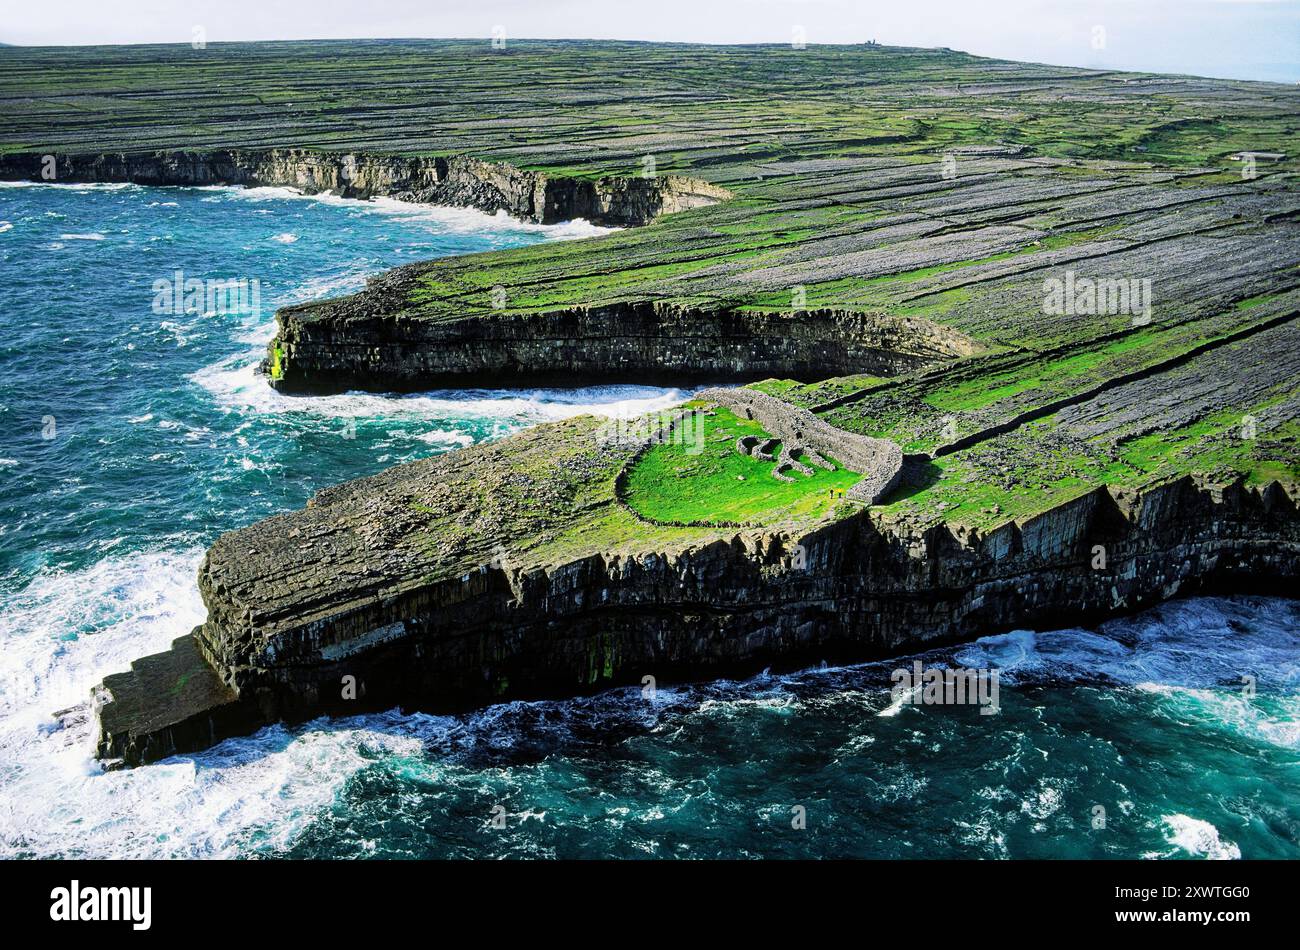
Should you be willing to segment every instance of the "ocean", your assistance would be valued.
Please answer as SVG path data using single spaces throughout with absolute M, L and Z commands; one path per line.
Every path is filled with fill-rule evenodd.
M 123 772 L 103 773 L 92 757 L 92 727 L 51 714 L 86 702 L 91 685 L 185 633 L 204 617 L 194 578 L 203 551 L 220 533 L 303 504 L 317 489 L 402 462 L 500 437 L 537 422 L 588 412 L 627 417 L 685 400 L 687 391 L 634 385 L 557 390 L 512 388 L 403 395 L 279 396 L 255 373 L 280 305 L 360 290 L 367 276 L 409 261 L 603 233 L 582 221 L 544 227 L 471 211 L 298 195 L 287 190 L 0 183 L 0 819 L 0 857 L 1085 857 L 1300 858 L 1300 608 L 1291 601 L 1253 597 L 1189 599 L 1090 629 L 1013 631 L 918 657 L 729 680 L 611 691 L 568 701 L 509 703 L 458 717 L 390 712 L 265 730 L 206 751 Z M 998 671 L 1000 710 L 902 704 L 891 691 L 891 673 L 915 661 Z M 183 308 L 158 288 L 189 280 L 258 282 L 257 306 Z

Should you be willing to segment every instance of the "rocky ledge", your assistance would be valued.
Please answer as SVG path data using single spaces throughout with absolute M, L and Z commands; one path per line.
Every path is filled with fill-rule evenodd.
M 524 220 L 545 224 L 581 218 L 601 225 L 643 225 L 662 214 L 712 204 L 731 196 L 727 190 L 700 180 L 681 176 L 576 178 L 557 176 L 466 156 L 401 156 L 359 152 L 335 153 L 297 148 L 199 150 L 195 151 L 157 151 L 92 154 L 43 154 L 28 152 L 0 155 L 0 180 L 56 180 L 60 182 L 127 182 L 149 185 L 229 185 L 293 187 L 309 194 L 327 192 L 350 198 L 390 197 L 398 200 L 499 211 Z
M 848 501 L 814 522 L 745 529 L 666 527 L 640 521 L 614 497 L 617 474 L 641 446 L 605 440 L 600 420 L 583 418 L 536 427 L 511 439 L 405 465 L 320 492 L 308 507 L 223 535 L 209 551 L 198 576 L 209 618 L 166 653 L 136 662 L 130 672 L 107 678 L 100 692 L 100 757 L 129 766 L 199 748 L 266 723 L 397 706 L 445 712 L 508 699 L 561 695 L 655 679 L 659 682 L 810 661 L 870 658 L 1017 627 L 1070 622 L 1132 610 L 1175 595 L 1214 589 L 1282 591 L 1300 575 L 1300 527 L 1295 498 L 1278 485 L 1211 484 L 1185 476 L 1134 493 L 1100 487 L 1029 519 L 1008 522 L 988 532 L 890 519 Z
M 436 320 L 406 309 L 408 294 L 428 265 L 410 265 L 374 278 L 365 291 L 355 296 L 284 308 L 277 313 L 279 329 L 264 367 L 274 387 L 288 393 L 331 393 L 354 389 L 393 391 L 501 385 L 575 385 L 636 380 L 645 384 L 670 385 L 750 381 L 770 377 L 815 379 L 858 372 L 894 376 L 979 350 L 970 339 L 925 319 L 825 309 L 764 313 L 722 306 L 676 304 L 659 301 L 632 301 L 596 306 L 579 305 L 535 314 L 490 313 Z

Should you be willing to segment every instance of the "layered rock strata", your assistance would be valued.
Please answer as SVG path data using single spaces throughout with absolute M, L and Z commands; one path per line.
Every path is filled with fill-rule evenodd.
M 401 156 L 355 152 L 343 154 L 296 148 L 202 150 L 43 155 L 29 152 L 0 155 L 0 179 L 51 180 L 61 182 L 129 182 L 148 185 L 230 185 L 291 187 L 310 194 L 325 192 L 352 198 L 390 197 L 398 200 L 499 211 L 524 220 L 549 223 L 582 218 L 601 225 L 641 225 L 660 215 L 711 204 L 729 197 L 727 190 L 700 180 L 678 176 L 644 177 L 567 178 L 462 156 Z
M 816 310 L 782 314 L 639 301 L 597 306 L 579 306 L 530 315 L 490 313 L 449 320 L 424 318 L 405 309 L 408 294 L 423 266 L 413 265 L 374 278 L 365 292 L 351 297 L 285 308 L 278 312 L 279 332 L 270 347 L 278 352 L 279 375 L 271 374 L 272 386 L 289 393 L 328 393 L 355 389 L 402 391 L 515 383 L 529 385 L 619 382 L 635 379 L 641 383 L 671 385 L 750 381 L 770 377 L 816 379 L 831 374 L 866 372 L 892 376 L 975 351 L 968 339 L 927 321 L 844 311 Z
M 598 421 L 583 419 L 539 427 L 511 440 L 403 466 L 320 493 L 309 507 L 225 535 L 208 551 L 199 580 L 209 619 L 170 650 L 105 681 L 100 712 L 99 756 L 132 765 L 205 746 L 263 723 L 392 707 L 455 710 L 507 699 L 562 695 L 656 678 L 659 682 L 824 659 L 865 659 L 1018 627 L 1080 622 L 1202 590 L 1285 590 L 1300 573 L 1300 531 L 1295 502 L 1280 486 L 1208 485 L 1186 476 L 1136 494 L 1099 488 L 1028 520 L 1009 522 L 987 533 L 890 521 L 866 507 L 812 525 L 743 529 L 656 528 L 636 521 L 616 504 L 611 483 L 638 447 L 598 442 Z M 537 519 L 537 500 L 569 513 L 565 525 Z

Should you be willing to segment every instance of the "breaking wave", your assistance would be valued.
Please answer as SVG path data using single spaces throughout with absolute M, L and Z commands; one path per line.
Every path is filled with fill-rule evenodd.
M 522 232 L 543 235 L 551 239 L 578 239 L 603 235 L 619 229 L 591 224 L 583 218 L 551 224 L 540 224 L 513 218 L 503 211 L 491 213 L 475 209 L 408 202 L 386 197 L 366 199 L 346 198 L 326 192 L 308 194 L 292 187 L 274 186 L 199 186 L 196 190 L 218 193 L 232 200 L 259 202 L 294 200 L 312 201 L 356 211 L 394 216 L 410 222 L 422 222 L 453 233 L 483 233 L 498 235 Z
M 101 773 L 91 758 L 90 726 L 53 727 L 48 712 L 79 699 L 102 674 L 165 644 L 200 613 L 192 591 L 196 550 L 117 557 L 86 571 L 39 578 L 13 600 L 16 610 L 4 629 L 3 682 L 23 684 L 23 702 L 0 710 L 0 751 L 9 764 L 0 776 L 0 854 L 117 856 L 568 856 L 629 855 L 738 856 L 783 853 L 773 829 L 789 824 L 789 801 L 806 802 L 811 820 L 868 809 L 869 821 L 843 824 L 825 845 L 834 854 L 1015 857 L 1061 855 L 1093 837 L 1087 822 L 1093 802 L 1122 791 L 1111 812 L 1114 856 L 1233 858 L 1252 855 L 1244 841 L 1278 818 L 1271 802 L 1237 794 L 1235 807 L 1255 809 L 1228 835 L 1233 812 L 1213 812 L 1223 777 L 1200 775 L 1204 791 L 1182 776 L 1163 783 L 1148 762 L 1087 741 L 1042 711 L 1103 722 L 1104 710 L 1136 722 L 1157 745 L 1167 721 L 1147 708 L 1143 690 L 1106 685 L 1099 670 L 1080 694 L 1079 659 L 1099 652 L 1095 640 L 1160 629 L 1185 655 L 1172 677 L 1184 680 L 1214 648 L 1214 634 L 1201 638 L 1183 621 L 1247 622 L 1237 642 L 1252 657 L 1268 657 L 1297 606 L 1261 597 L 1181 601 L 1100 630 L 1033 633 L 1072 657 L 1061 663 L 1040 658 L 1032 677 L 1022 677 L 994 722 L 907 707 L 888 719 L 869 714 L 890 708 L 888 671 L 912 658 L 661 688 L 651 694 L 629 687 L 571 700 L 507 703 L 462 716 L 387 713 L 269 728 L 205 751 L 126 772 Z M 924 654 L 930 663 L 1007 650 L 1007 637 L 990 637 L 962 649 Z M 1031 698 L 1060 672 L 1077 687 L 1047 706 Z M 1295 843 L 1255 841 L 1254 853 L 1295 853 Z M 507 830 L 489 829 L 495 804 L 506 809 Z M 1154 637 L 1126 644 L 1139 664 Z M 917 849 L 899 845 L 892 830 L 900 820 Z M 1198 754 L 1184 727 L 1178 733 L 1184 757 Z M 1249 760 L 1258 735 L 1237 735 Z M 56 635 L 59 630 L 78 630 L 69 649 Z M 1099 786 L 1080 782 L 1092 772 L 1107 776 Z M 1254 783 L 1258 760 L 1242 763 Z
M 0 856 L 587 857 L 1300 857 L 1294 812 L 1300 772 L 1300 614 L 1295 603 L 1256 597 L 1181 601 L 1092 629 L 1011 632 L 920 656 L 925 662 L 999 668 L 1002 684 L 999 713 L 892 703 L 890 672 L 914 658 L 699 683 L 665 682 L 561 701 L 504 704 L 459 717 L 397 712 L 279 727 L 132 771 L 104 773 L 94 761 L 88 690 L 106 675 L 168 645 L 204 619 L 195 576 L 201 553 L 221 532 L 303 504 L 322 487 L 402 461 L 582 412 L 630 417 L 687 399 L 688 391 L 634 386 L 292 397 L 278 395 L 254 374 L 271 321 L 152 313 L 150 283 L 180 267 L 199 276 L 261 276 L 270 305 L 359 290 L 368 274 L 408 259 L 536 242 L 562 233 L 482 214 L 230 189 L 148 189 L 141 186 L 1 183 L 2 219 L 19 223 L 0 240 L 0 257 L 21 266 L 31 285 L 0 284 L 0 318 L 18 355 L 0 386 L 11 406 L 39 391 L 61 434 L 47 445 L 35 424 L 6 445 L 0 505 L 13 514 L 0 529 Z M 79 247 L 76 268 L 39 250 L 65 232 L 113 235 Z M 807 831 L 791 831 L 791 806 L 807 808 Z M 1104 834 L 1089 825 L 1098 804 L 1109 817 Z M 505 830 L 489 826 L 498 805 L 508 817 Z

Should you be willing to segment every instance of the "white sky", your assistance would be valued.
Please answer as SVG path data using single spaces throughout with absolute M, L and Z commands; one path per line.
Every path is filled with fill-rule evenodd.
M 189 43 L 195 26 L 204 28 L 209 43 L 231 40 L 373 37 L 487 37 L 500 24 L 508 37 L 605 38 L 719 43 L 789 42 L 795 25 L 803 27 L 809 43 L 852 43 L 873 39 L 889 45 L 946 46 L 984 55 L 1057 64 L 1141 69 L 1292 82 L 1300 81 L 1300 0 L 850 0 L 473 0 L 129 0 L 64 0 L 58 3 L 3 0 L 0 41 L 22 45 L 166 42 Z M 1105 48 L 1094 48 L 1094 27 L 1105 28 Z

